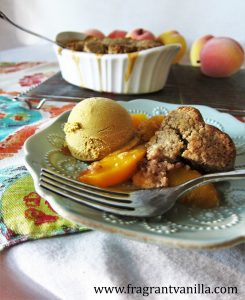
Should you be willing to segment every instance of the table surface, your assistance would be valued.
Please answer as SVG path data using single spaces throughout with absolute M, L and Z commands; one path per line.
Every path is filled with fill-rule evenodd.
M 239 294 L 235 296 L 223 294 L 221 299 L 245 299 L 245 243 L 228 249 L 213 251 L 198 251 L 183 249 L 174 249 L 162 246 L 133 241 L 119 236 L 96 231 L 88 231 L 86 232 L 25 242 L 6 249 L 0 253 L 0 287 L 1 299 L 75 299 L 142 299 L 142 295 L 137 294 L 135 289 L 133 295 L 121 294 L 96 295 L 93 286 L 126 286 L 130 284 L 135 287 L 157 287 L 166 286 L 185 287 L 200 284 L 213 287 L 220 287 L 237 286 Z M 1 61 L 15 61 L 34 60 L 54 59 L 50 48 L 46 46 L 38 49 L 30 47 L 25 49 L 6 51 L 0 54 Z M 159 295 L 154 293 L 146 298 L 151 299 L 196 299 L 196 295 L 172 294 Z M 197 299 L 220 299 L 220 295 L 199 294 Z M 6 160 L 2 160 L 1 167 L 7 166 Z M 51 66 L 58 69 L 56 63 Z
M 76 100 L 85 98 L 101 96 L 114 99 L 114 100 L 127 101 L 135 99 L 149 99 L 164 102 L 185 105 L 206 105 L 219 110 L 219 111 L 245 115 L 245 84 L 245 70 L 242 69 L 231 77 L 221 79 L 219 78 L 212 78 L 202 75 L 199 68 L 197 68 L 187 65 L 173 65 L 171 69 L 166 83 L 163 89 L 157 92 L 137 95 L 127 95 L 98 92 L 72 85 L 66 82 L 62 77 L 61 72 L 59 72 L 47 80 L 44 85 L 37 86 L 26 95 L 34 97 L 50 97 L 55 96 L 59 99 L 65 99 L 65 97 L 72 97 Z

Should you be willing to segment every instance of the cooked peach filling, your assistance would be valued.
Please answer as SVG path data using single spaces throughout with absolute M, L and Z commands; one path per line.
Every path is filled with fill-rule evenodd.
M 137 174 L 137 167 L 144 160 L 146 153 L 145 143 L 149 141 L 160 127 L 164 117 L 160 115 L 149 118 L 144 114 L 132 114 L 131 116 L 135 127 L 138 133 L 129 143 L 120 149 L 110 154 L 101 160 L 94 162 L 85 170 L 81 173 L 78 179 L 80 181 L 101 187 L 108 187 L 117 185 L 133 179 L 133 183 L 143 188 L 143 183 L 144 179 L 139 172 Z M 206 184 L 187 193 L 180 199 L 181 203 L 202 208 L 211 208 L 219 205 L 219 195 L 214 185 L 212 184 Z M 167 186 L 176 186 L 202 175 L 199 171 L 191 169 L 180 163 L 175 165 L 166 172 L 168 182 Z
M 112 186 L 122 183 L 127 180 L 131 178 L 136 171 L 138 162 L 142 160 L 146 153 L 146 149 L 144 145 L 140 145 L 127 151 L 121 152 L 118 151 L 107 156 L 101 160 L 93 163 L 84 171 L 80 174 L 79 179 L 80 181 L 101 187 L 105 187 Z
M 208 184 L 201 186 L 188 192 L 180 199 L 181 203 L 190 205 L 202 208 L 212 208 L 218 206 L 220 198 L 217 190 L 213 184 Z M 190 180 L 201 176 L 202 174 L 196 170 L 188 169 L 184 167 L 180 167 L 172 170 L 168 174 L 169 182 L 169 186 L 172 187 L 179 185 L 185 182 Z

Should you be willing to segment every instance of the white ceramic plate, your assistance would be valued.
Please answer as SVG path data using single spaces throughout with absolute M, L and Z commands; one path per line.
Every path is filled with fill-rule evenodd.
M 207 248 L 211 249 L 231 246 L 245 241 L 245 187 L 244 180 L 222 183 L 219 187 L 222 194 L 221 206 L 214 209 L 200 209 L 187 207 L 177 203 L 173 209 L 163 216 L 148 219 L 126 218 L 98 211 L 49 192 L 39 187 L 38 183 L 40 171 L 42 167 L 50 168 L 67 176 L 76 177 L 85 165 L 72 157 L 60 151 L 64 141 L 63 126 L 70 112 L 66 112 L 46 127 L 28 139 L 25 145 L 25 155 L 26 165 L 34 180 L 36 191 L 44 198 L 49 201 L 53 208 L 62 216 L 75 222 L 83 224 L 91 228 L 118 234 L 131 238 L 149 242 L 164 244 L 169 246 L 202 249 Z M 194 106 L 199 109 L 207 123 L 211 124 L 228 133 L 233 139 L 237 148 L 236 166 L 245 166 L 245 125 L 230 115 L 218 112 L 214 109 L 204 106 Z M 118 102 L 132 113 L 143 112 L 149 115 L 166 114 L 180 105 L 138 99 L 128 102 Z

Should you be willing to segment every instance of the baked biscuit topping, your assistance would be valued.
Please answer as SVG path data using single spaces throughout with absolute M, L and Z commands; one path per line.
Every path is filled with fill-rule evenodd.
M 131 38 L 116 38 L 114 39 L 106 37 L 101 39 L 89 36 L 82 41 L 71 41 L 67 43 L 66 48 L 76 51 L 80 51 L 99 54 L 111 54 L 130 53 L 139 51 L 144 50 L 155 47 L 163 46 L 162 42 L 154 40 L 142 40 L 138 41 Z
M 170 169 L 177 168 L 182 165 L 186 165 L 202 172 L 214 172 L 231 170 L 234 166 L 236 154 L 235 146 L 231 138 L 225 133 L 213 126 L 205 123 L 199 111 L 194 107 L 181 107 L 169 113 L 164 119 L 160 128 L 150 140 L 147 144 L 147 152 L 146 159 L 143 164 L 139 167 L 139 173 L 134 176 L 133 181 L 138 186 L 146 188 L 168 186 L 168 182 L 167 173 Z

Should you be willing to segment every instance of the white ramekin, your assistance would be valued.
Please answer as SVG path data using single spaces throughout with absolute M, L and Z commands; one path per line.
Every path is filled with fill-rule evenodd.
M 137 52 L 125 54 L 108 54 L 100 55 L 92 53 L 80 52 L 62 48 L 54 45 L 58 60 L 62 76 L 65 80 L 71 84 L 96 91 L 123 94 L 135 94 L 148 93 L 158 91 L 164 87 L 172 61 L 180 48 L 180 44 L 172 44 L 153 48 Z

